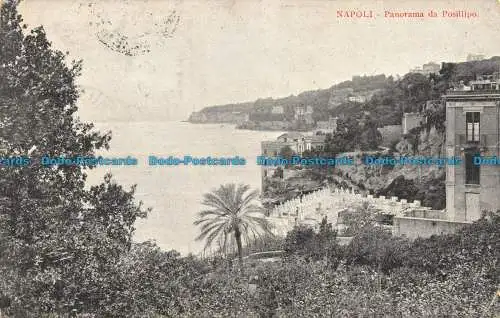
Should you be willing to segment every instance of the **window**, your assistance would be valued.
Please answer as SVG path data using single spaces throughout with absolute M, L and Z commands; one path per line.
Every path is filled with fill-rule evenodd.
M 480 154 L 472 152 L 469 152 L 465 154 L 465 175 L 466 181 L 465 179 L 465 184 L 480 184 L 480 166 L 474 164 L 474 159 L 472 159 L 476 156 L 480 156 Z
M 467 142 L 479 142 L 480 140 L 480 113 L 478 112 L 466 112 L 466 132 Z

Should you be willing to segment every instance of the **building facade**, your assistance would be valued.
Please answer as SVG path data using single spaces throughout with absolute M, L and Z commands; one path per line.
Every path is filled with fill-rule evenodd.
M 500 209 L 500 97 L 499 74 L 487 76 L 489 82 L 485 83 L 485 77 L 479 78 L 475 81 L 470 81 L 469 86 L 460 87 L 447 92 L 443 97 L 446 109 L 446 146 L 447 158 L 459 157 L 463 160 L 459 165 L 446 165 L 446 209 L 442 211 L 427 211 L 433 215 L 418 215 L 414 213 L 394 217 L 393 234 L 397 236 L 405 236 L 409 238 L 426 237 L 433 235 L 446 234 L 455 232 L 463 226 L 481 218 L 483 211 L 495 211 Z
M 290 147 L 294 153 L 298 153 L 298 136 L 294 136 L 287 134 L 282 134 L 277 140 L 267 141 L 261 141 L 261 154 L 266 157 L 278 157 L 283 148 Z M 279 167 L 283 171 L 284 167 L 276 166 L 271 166 L 261 165 L 261 189 L 265 183 L 265 179 L 274 176 Z M 282 179 L 284 176 L 282 174 Z
M 294 143 L 294 145 L 295 145 L 302 139 L 304 138 L 304 135 L 300 133 L 294 132 L 287 132 L 277 137 L 277 141 L 283 143 Z M 293 151 L 297 152 L 297 150 L 296 146 L 294 146 L 295 148 L 295 150 Z
M 248 113 L 240 112 L 232 112 L 232 114 L 230 122 L 236 122 L 237 124 L 241 124 L 249 121 L 250 116 Z
M 282 106 L 273 106 L 271 112 L 273 114 L 284 114 L 284 107 Z
M 466 61 L 477 61 L 485 59 L 485 55 L 481 54 L 468 54 L 467 59 L 466 57 Z
M 328 121 L 319 121 L 317 122 L 317 126 L 315 130 L 315 132 L 320 132 L 325 134 L 329 133 L 333 133 L 337 131 L 337 126 L 338 118 L 336 117 L 330 117 Z
M 289 147 L 296 153 L 298 152 L 298 147 L 297 149 L 298 142 L 296 141 L 262 141 L 261 144 L 262 155 L 270 157 L 274 157 L 278 156 L 282 149 L 288 146 Z
M 279 157 L 284 147 L 290 147 L 293 153 L 300 156 L 306 151 L 317 150 L 324 150 L 326 135 L 307 135 L 295 132 L 288 132 L 281 135 L 275 140 L 261 142 L 261 155 L 265 157 Z M 266 179 L 277 175 L 276 174 L 277 170 L 280 170 L 282 179 L 287 177 L 289 171 L 282 166 L 278 165 L 261 165 L 261 175 L 262 185 L 264 185 Z
M 423 64 L 422 69 L 422 70 L 424 73 L 425 74 L 439 73 L 440 69 L 441 69 L 441 65 L 437 63 L 431 62 L 425 64 Z
M 313 135 L 311 136 L 305 136 L 297 143 L 298 154 L 301 155 L 306 151 L 319 150 L 323 150 L 325 146 L 326 135 Z
M 295 121 L 301 121 L 305 122 L 308 126 L 314 123 L 313 117 L 312 117 L 314 110 L 312 106 L 302 107 L 304 106 L 299 106 L 295 108 L 294 117 Z
M 356 95 L 352 96 L 349 96 L 348 99 L 349 102 L 363 103 L 367 101 L 367 97 L 362 95 Z
M 434 73 L 438 74 L 441 68 L 441 65 L 437 63 L 433 62 L 429 62 L 429 63 L 424 64 L 420 67 L 416 67 L 410 70 L 411 73 L 418 73 L 427 76 Z
M 500 158 L 500 90 L 497 82 L 490 80 L 485 86 L 484 79 L 470 82 L 471 90 L 459 90 L 449 91 L 444 97 L 446 104 L 446 117 L 447 121 L 446 134 L 447 157 L 457 156 L 463 158 L 463 164 L 454 166 L 447 166 L 446 183 L 446 208 L 449 220 L 458 221 L 473 221 L 479 219 L 483 210 L 495 210 L 500 209 L 500 165 L 490 161 L 490 164 L 479 164 L 478 158 Z

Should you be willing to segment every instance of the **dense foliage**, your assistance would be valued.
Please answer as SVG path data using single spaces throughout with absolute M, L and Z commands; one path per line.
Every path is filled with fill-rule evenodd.
M 304 227 L 297 227 L 288 235 L 286 245 L 287 255 L 281 262 L 260 264 L 248 270 L 249 280 L 240 280 L 234 272 L 220 272 L 211 276 L 214 287 L 226 280 L 229 284 L 228 289 L 213 288 L 219 296 L 203 297 L 204 303 L 200 308 L 189 312 L 194 316 L 210 316 L 219 314 L 233 316 L 243 315 L 251 317 L 268 317 L 274 315 L 290 317 L 357 317 L 361 316 L 406 317 L 492 317 L 500 312 L 499 301 L 492 301 L 500 281 L 498 270 L 500 255 L 500 213 L 484 218 L 453 235 L 437 236 L 412 242 L 401 238 L 394 238 L 381 227 L 369 227 L 360 233 L 346 246 L 336 245 L 335 249 L 320 248 L 322 235 Z M 225 306 L 236 306 L 232 310 Z
M 363 114 L 359 114 L 355 116 L 345 117 L 338 121 L 337 132 L 333 134 L 327 134 L 325 145 L 324 155 L 331 156 L 333 157 L 340 153 L 358 150 L 376 150 L 382 141 L 382 137 L 380 133 L 377 129 L 377 122 L 369 115 Z
M 24 34 L 21 17 L 17 14 L 15 1 L 4 1 L 1 8 L 0 19 L 0 140 L 4 156 L 29 156 L 32 162 L 25 166 L 1 166 L 0 183 L 0 291 L 7 313 L 16 317 L 40 316 L 44 313 L 96 312 L 112 310 L 108 297 L 113 294 L 116 265 L 131 248 L 135 220 L 146 215 L 147 211 L 134 201 L 134 188 L 128 191 L 116 184 L 107 176 L 102 184 L 85 189 L 85 172 L 81 167 L 69 166 L 44 167 L 39 164 L 40 156 L 93 156 L 96 150 L 109 147 L 110 134 L 101 134 L 93 130 L 92 124 L 81 123 L 75 116 L 77 100 L 79 93 L 74 81 L 81 71 L 81 62 L 74 62 L 68 67 L 63 53 L 52 49 L 41 26 Z

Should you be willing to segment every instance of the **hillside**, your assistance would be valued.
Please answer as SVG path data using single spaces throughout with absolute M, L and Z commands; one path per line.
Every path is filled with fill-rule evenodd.
M 412 112 L 421 110 L 426 101 L 439 99 L 445 91 L 462 81 L 466 83 L 480 74 L 489 74 L 500 70 L 500 55 L 485 60 L 456 63 L 443 62 L 440 73 L 427 76 L 416 73 L 408 73 L 397 79 L 383 74 L 372 76 L 355 76 L 350 80 L 339 83 L 328 88 L 312 91 L 306 91 L 296 96 L 292 95 L 282 98 L 264 98 L 251 102 L 209 106 L 191 114 L 189 121 L 195 123 L 228 123 L 243 124 L 241 128 L 253 129 L 286 130 L 305 128 L 293 126 L 294 110 L 297 106 L 312 106 L 313 110 L 312 118 L 315 122 L 332 116 L 347 117 L 360 114 L 364 111 L 369 111 L 379 127 L 401 123 L 401 117 L 404 112 Z
M 313 91 L 306 91 L 296 96 L 292 95 L 282 98 L 269 98 L 259 99 L 253 102 L 211 106 L 205 107 L 201 111 L 192 113 L 188 121 L 195 123 L 216 123 L 227 122 L 240 123 L 242 118 L 242 114 L 248 115 L 248 120 L 256 122 L 273 121 L 289 121 L 293 120 L 295 106 L 312 106 L 314 110 L 313 119 L 316 120 L 324 119 L 333 109 L 344 104 L 348 96 L 362 95 L 370 98 L 375 92 L 380 90 L 386 85 L 387 79 L 384 74 L 373 76 L 355 76 L 351 80 L 342 82 L 327 89 L 321 89 Z M 282 106 L 282 112 L 277 113 L 273 113 L 273 108 Z M 354 103 L 346 103 L 346 105 L 350 105 Z

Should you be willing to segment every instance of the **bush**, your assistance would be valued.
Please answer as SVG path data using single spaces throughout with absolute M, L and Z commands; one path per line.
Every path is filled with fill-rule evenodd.
M 325 217 L 320 225 L 318 233 L 315 233 L 313 229 L 307 226 L 301 225 L 294 227 L 294 229 L 288 233 L 285 239 L 284 249 L 288 256 L 300 256 L 309 261 L 325 260 L 334 267 L 337 266 L 340 260 L 342 251 L 336 239 L 337 235 L 336 231 L 334 231 L 331 224 L 327 222 L 327 218 Z
M 409 242 L 400 238 L 393 238 L 389 231 L 381 227 L 370 226 L 365 228 L 357 235 L 353 239 L 346 247 L 344 253 L 344 257 L 347 264 L 356 265 L 367 265 L 387 273 L 396 268 L 402 266 L 404 253 L 410 246 Z

